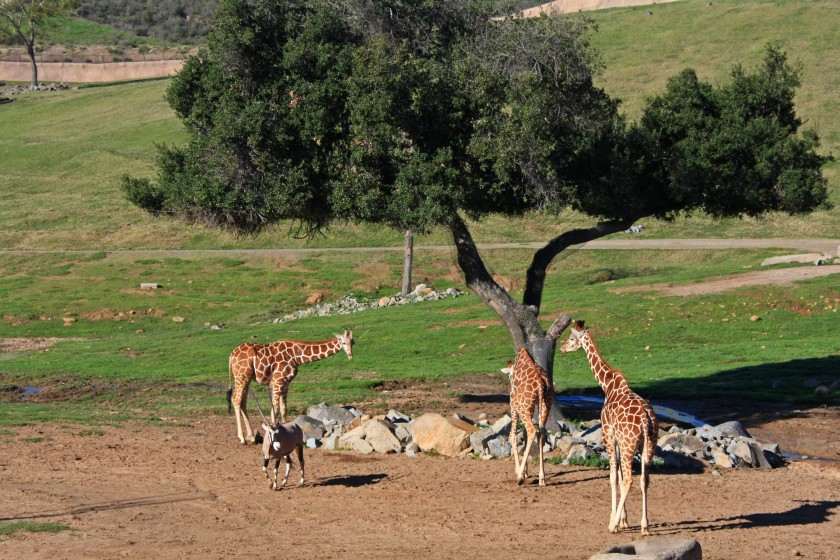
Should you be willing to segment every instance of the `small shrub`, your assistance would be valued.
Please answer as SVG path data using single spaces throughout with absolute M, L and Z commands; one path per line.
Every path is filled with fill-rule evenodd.
M 26 521 L 12 523 L 0 524 L 0 535 L 4 535 L 8 536 L 20 531 L 29 532 L 38 532 L 55 533 L 72 530 L 72 528 L 66 525 L 58 523 L 31 522 Z

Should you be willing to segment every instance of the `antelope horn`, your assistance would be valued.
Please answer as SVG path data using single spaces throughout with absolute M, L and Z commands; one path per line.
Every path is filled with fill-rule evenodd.
M 253 385 L 252 387 L 251 385 L 250 390 L 253 398 L 257 406 L 260 415 L 264 424 L 268 426 L 271 426 L 271 424 L 265 417 L 263 413 L 258 400 L 256 394 L 253 389 Z

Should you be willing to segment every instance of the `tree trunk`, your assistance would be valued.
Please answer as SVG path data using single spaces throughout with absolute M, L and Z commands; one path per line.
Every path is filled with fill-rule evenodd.
M 553 365 L 557 339 L 570 323 L 572 318 L 565 314 L 560 314 L 546 331 L 539 322 L 539 314 L 546 271 L 555 256 L 571 245 L 587 242 L 626 229 L 635 219 L 600 223 L 592 228 L 572 230 L 561 235 L 536 252 L 527 274 L 523 303 L 515 302 L 505 289 L 498 285 L 486 268 L 466 225 L 457 215 L 449 225 L 457 253 L 459 266 L 464 273 L 467 286 L 498 315 L 510 332 L 514 345 L 514 353 L 524 346 L 536 363 L 542 367 L 553 380 Z
M 34 51 L 30 49 L 29 53 L 31 60 L 32 69 L 31 86 L 36 88 L 38 85 L 38 70 Z
M 413 251 L 414 244 L 413 241 L 413 232 L 411 229 L 407 229 L 405 233 L 404 263 L 401 294 L 404 296 L 408 295 L 411 291 L 412 275 Z

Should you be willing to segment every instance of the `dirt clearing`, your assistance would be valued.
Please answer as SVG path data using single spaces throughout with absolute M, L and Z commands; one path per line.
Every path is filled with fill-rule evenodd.
M 19 532 L 0 540 L 0 557 L 35 559 L 158 558 L 162 559 L 254 557 L 285 558 L 298 555 L 309 558 L 554 558 L 585 559 L 605 546 L 637 539 L 640 508 L 637 480 L 627 506 L 632 529 L 613 536 L 605 530 L 609 513 L 608 472 L 602 469 L 547 465 L 547 486 L 516 486 L 512 460 L 455 459 L 421 454 L 415 457 L 306 450 L 307 485 L 271 492 L 262 471 L 259 448 L 237 444 L 233 418 L 213 416 L 170 427 L 131 426 L 94 428 L 50 424 L 4 430 L 0 440 L 0 524 L 25 521 L 61 523 L 72 529 L 55 534 Z M 691 537 L 702 543 L 704 559 L 758 559 L 794 557 L 829 560 L 837 557 L 837 536 L 840 532 L 840 469 L 836 462 L 808 460 L 773 470 L 729 470 L 720 474 L 653 471 L 649 501 L 652 537 Z M 809 429 L 818 442 L 835 440 L 839 416 L 817 417 L 817 421 L 776 417 L 748 426 L 758 434 Z M 289 481 L 296 484 L 300 474 L 294 470 Z M 503 407 L 497 402 L 484 410 Z

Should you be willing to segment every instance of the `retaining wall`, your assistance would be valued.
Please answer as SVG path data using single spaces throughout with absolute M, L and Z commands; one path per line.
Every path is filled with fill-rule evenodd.
M 100 63 L 38 63 L 38 75 L 39 81 L 52 82 L 75 82 L 79 83 L 120 81 L 171 76 L 177 73 L 184 64 L 184 60 L 162 60 L 158 61 L 143 61 Z M 4 62 L 0 61 L 0 81 L 22 81 L 29 82 L 31 78 L 31 62 Z

